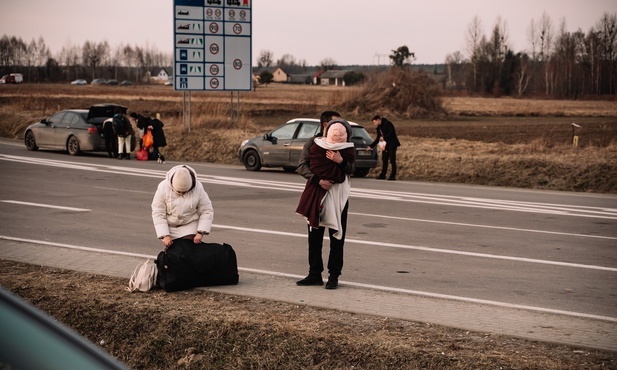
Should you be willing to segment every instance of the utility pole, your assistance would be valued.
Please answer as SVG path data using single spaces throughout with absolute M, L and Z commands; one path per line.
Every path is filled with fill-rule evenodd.
M 381 65 L 381 58 L 384 57 L 384 59 L 387 55 L 386 54 L 382 54 L 375 52 L 373 59 L 373 64 L 375 61 L 375 57 L 377 57 L 377 65 Z

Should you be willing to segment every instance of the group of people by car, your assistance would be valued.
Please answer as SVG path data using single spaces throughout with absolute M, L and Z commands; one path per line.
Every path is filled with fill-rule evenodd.
M 324 268 L 322 253 L 325 230 L 329 229 L 330 249 L 327 265 L 328 275 L 325 289 L 338 289 L 338 279 L 342 272 L 344 247 L 351 187 L 349 179 L 355 170 L 355 145 L 351 142 L 352 126 L 335 111 L 324 111 L 320 118 L 321 127 L 316 136 L 306 141 L 296 171 L 308 181 L 297 205 L 296 212 L 307 220 L 308 234 L 308 253 L 309 271 L 306 277 L 296 282 L 297 286 L 308 286 L 323 285 L 322 275 Z M 152 203 L 152 217 L 157 237 L 162 241 L 165 251 L 178 239 L 190 239 L 197 245 L 202 244 L 205 237 L 210 233 L 214 212 L 211 202 L 203 187 L 196 179 L 197 175 L 194 169 L 188 166 L 180 165 L 171 169 L 158 187 Z M 396 150 L 401 145 L 398 139 L 392 122 L 376 114 L 372 121 L 377 129 L 377 137 L 366 149 L 371 150 L 380 144 L 382 152 L 382 170 L 377 179 L 386 179 L 388 163 L 392 166 L 388 180 L 395 180 L 397 171 L 396 160 Z
M 136 151 L 136 155 L 137 159 L 146 160 L 157 160 L 164 163 L 164 157 L 158 149 L 167 145 L 165 135 L 163 130 L 164 124 L 158 119 L 142 115 L 136 112 L 131 112 L 130 117 L 134 119 L 135 127 L 127 116 L 118 106 L 114 112 L 114 116 L 108 119 L 103 122 L 103 133 L 105 141 L 105 145 L 109 158 L 125 159 L 129 160 L 131 157 L 131 152 Z M 137 144 L 139 138 L 139 149 L 137 149 Z

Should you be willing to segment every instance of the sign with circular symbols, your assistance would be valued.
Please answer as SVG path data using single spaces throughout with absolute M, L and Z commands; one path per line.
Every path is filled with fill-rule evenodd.
M 252 59 L 252 0 L 173 0 L 174 39 L 173 76 L 174 90 L 185 91 L 251 91 L 253 82 Z

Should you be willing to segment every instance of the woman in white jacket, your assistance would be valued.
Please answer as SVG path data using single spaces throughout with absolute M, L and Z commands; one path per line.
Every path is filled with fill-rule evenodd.
M 194 169 L 185 165 L 178 165 L 168 171 L 165 180 L 160 181 L 152 202 L 152 217 L 157 237 L 162 240 L 165 250 L 178 238 L 191 238 L 195 244 L 199 244 L 204 236 L 209 234 L 213 220 L 214 213 L 211 201 L 202 184 L 197 179 L 197 175 Z

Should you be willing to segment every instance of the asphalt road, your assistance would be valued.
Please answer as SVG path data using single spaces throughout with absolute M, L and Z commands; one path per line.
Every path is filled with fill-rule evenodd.
M 344 267 L 341 279 L 379 289 L 385 287 L 407 294 L 419 294 L 493 304 L 617 320 L 617 196 L 410 182 L 389 182 L 366 178 L 353 179 Z M 165 163 L 113 160 L 97 154 L 74 157 L 55 151 L 28 152 L 20 142 L 0 140 L 0 236 L 154 255 L 163 247 L 155 235 L 150 214 L 150 204 L 157 185 L 176 162 Z M 307 271 L 306 222 L 294 212 L 305 182 L 300 176 L 278 170 L 246 171 L 244 167 L 192 163 L 215 206 L 215 222 L 209 241 L 230 243 L 237 252 L 240 267 L 280 274 L 305 275 Z

